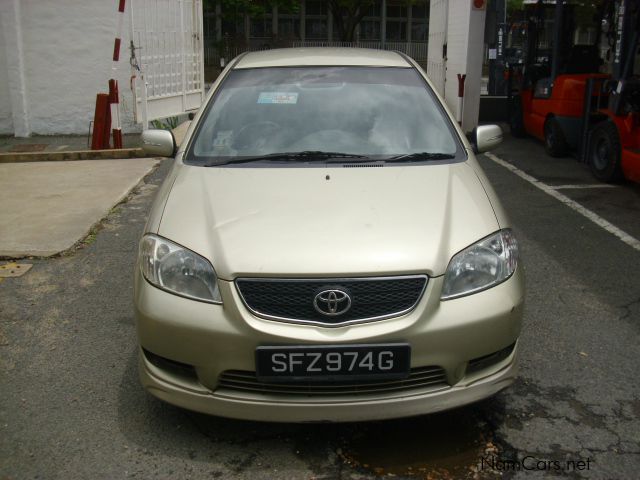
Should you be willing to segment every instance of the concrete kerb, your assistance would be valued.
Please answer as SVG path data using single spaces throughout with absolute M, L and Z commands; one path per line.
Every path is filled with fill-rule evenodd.
M 126 159 L 131 158 L 145 158 L 142 148 L 126 148 L 124 149 L 94 150 L 81 150 L 53 152 L 38 152 L 0 153 L 0 163 L 46 162 L 47 161 L 63 161 L 86 160 Z
M 148 158 L 142 148 L 123 148 L 121 149 L 89 150 L 84 149 L 55 151 L 23 152 L 4 152 L 0 153 L 0 164 L 5 163 L 13 163 L 36 162 L 60 161 L 94 160 Z M 188 120 L 183 122 L 172 130 L 177 147 L 180 146 L 192 121 Z

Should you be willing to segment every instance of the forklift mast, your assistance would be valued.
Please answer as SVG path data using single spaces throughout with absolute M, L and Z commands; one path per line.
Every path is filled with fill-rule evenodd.
M 563 0 L 556 1 L 554 21 L 554 41 L 551 56 L 551 78 L 554 79 L 558 76 L 561 62 L 561 53 L 563 50 L 564 17 L 565 17 L 564 13 L 565 5 Z
M 615 23 L 616 28 L 615 35 L 615 46 L 612 67 L 612 80 L 619 81 L 628 79 L 632 73 L 632 69 L 635 55 L 638 43 L 638 20 L 640 16 L 638 13 L 639 4 L 638 0 L 620 0 L 617 6 L 616 12 Z
M 540 49 L 541 33 L 548 29 L 547 14 L 553 8 L 553 35 L 551 49 L 545 52 L 548 56 L 551 79 L 556 78 L 562 71 L 565 66 L 568 55 L 568 49 L 573 46 L 572 35 L 575 27 L 574 16 L 574 4 L 566 0 L 550 3 L 544 0 L 539 0 L 534 4 L 529 4 L 525 65 L 540 64 L 541 53 Z M 596 37 L 599 38 L 599 30 Z
M 616 115 L 620 115 L 624 109 L 622 104 L 625 91 L 631 87 L 628 83 L 634 75 L 633 69 L 638 48 L 638 40 L 640 28 L 640 0 L 619 0 L 615 9 L 615 43 L 612 62 L 612 88 L 609 103 L 609 107 Z
M 531 65 L 537 62 L 538 51 L 539 33 L 544 13 L 543 6 L 540 1 L 534 8 L 531 13 L 527 18 L 527 28 L 525 65 Z

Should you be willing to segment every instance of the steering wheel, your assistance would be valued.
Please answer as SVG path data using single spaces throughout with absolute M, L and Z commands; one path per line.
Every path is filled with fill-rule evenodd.
M 251 147 L 262 147 L 270 140 L 268 139 L 283 128 L 280 125 L 272 121 L 264 120 L 249 123 L 240 128 L 240 129 L 235 136 L 233 144 L 234 148 L 241 150 Z

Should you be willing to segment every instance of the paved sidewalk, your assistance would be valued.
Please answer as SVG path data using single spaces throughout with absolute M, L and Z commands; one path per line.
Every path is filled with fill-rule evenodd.
M 70 248 L 87 234 L 92 226 L 105 216 L 111 208 L 125 198 L 132 188 L 160 162 L 156 159 L 121 159 L 121 160 L 38 162 L 0 164 L 0 256 L 18 258 L 26 256 L 50 256 Z

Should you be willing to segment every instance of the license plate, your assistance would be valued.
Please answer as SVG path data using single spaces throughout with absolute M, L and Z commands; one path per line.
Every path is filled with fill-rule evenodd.
M 405 378 L 409 375 L 410 357 L 410 345 L 396 344 L 298 346 L 264 346 L 256 348 L 256 369 L 258 380 L 266 382 L 321 381 L 383 380 Z

